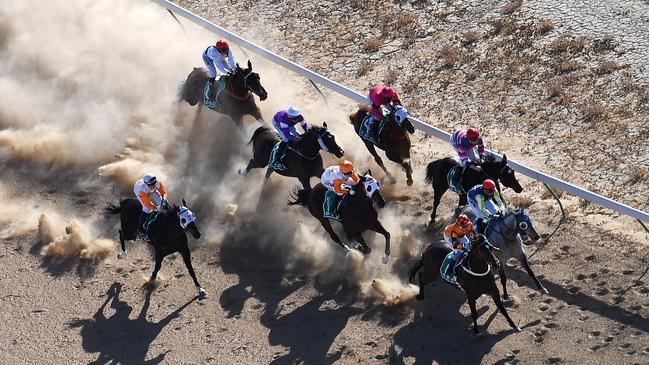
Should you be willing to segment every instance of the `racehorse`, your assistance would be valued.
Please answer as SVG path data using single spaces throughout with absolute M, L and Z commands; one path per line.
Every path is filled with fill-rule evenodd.
M 541 237 L 534 228 L 531 218 L 521 209 L 508 209 L 504 215 L 495 217 L 491 219 L 486 229 L 485 233 L 490 243 L 500 249 L 495 253 L 501 261 L 505 263 L 512 257 L 516 258 L 524 268 L 533 280 L 539 290 L 547 295 L 548 291 L 539 281 L 532 270 L 523 247 L 523 238 L 535 241 Z M 507 280 L 503 264 L 499 268 L 499 273 L 500 279 L 503 289 L 503 298 L 508 299 L 509 297 L 506 285 Z M 472 219 L 475 219 L 475 215 L 470 207 L 466 207 L 460 211 Z
M 407 176 L 407 185 L 411 186 L 413 182 L 412 177 L 412 167 L 410 161 L 410 152 L 411 142 L 408 133 L 413 134 L 415 130 L 414 126 L 411 121 L 407 118 L 407 110 L 400 106 L 398 106 L 389 112 L 384 118 L 383 125 L 379 133 L 379 137 L 377 147 L 384 150 L 388 159 L 401 165 Z M 368 105 L 363 105 L 358 111 L 350 115 L 349 118 L 354 127 L 355 131 L 361 138 L 367 149 L 372 155 L 377 163 L 382 169 L 392 184 L 396 183 L 396 179 L 388 172 L 377 152 L 373 143 L 365 139 L 361 136 L 360 131 L 365 119 L 368 115 L 371 117 L 371 107 Z M 374 123 L 380 123 L 375 120 Z
M 261 84 L 259 74 L 253 71 L 252 66 L 249 60 L 246 68 L 241 68 L 238 63 L 234 72 L 228 75 L 221 76 L 227 78 L 226 84 L 222 92 L 217 95 L 217 100 L 218 106 L 209 108 L 218 112 L 229 115 L 240 128 L 242 124 L 243 115 L 250 115 L 260 122 L 263 119 L 259 108 L 256 104 L 251 92 L 259 96 L 261 101 L 265 100 L 268 96 L 267 92 Z M 180 98 L 193 106 L 199 103 L 202 107 L 205 87 L 208 80 L 208 74 L 204 68 L 194 68 L 187 78 L 180 90 Z M 221 82 L 217 79 L 216 83 Z
M 150 283 L 155 282 L 157 274 L 160 269 L 163 258 L 168 255 L 176 252 L 180 253 L 189 273 L 193 280 L 200 298 L 206 298 L 208 293 L 200 286 L 191 263 L 191 257 L 186 232 L 188 231 L 196 239 L 200 238 L 201 234 L 195 223 L 195 216 L 187 207 L 184 199 L 181 206 L 165 207 L 150 224 L 148 230 L 149 243 L 155 248 L 155 267 L 150 278 Z M 121 254 L 126 255 L 125 240 L 135 240 L 139 229 L 138 224 L 142 207 L 140 202 L 132 197 L 120 201 L 119 205 L 110 203 L 105 206 L 104 211 L 109 214 L 120 214 L 121 227 L 119 231 Z
M 516 331 L 521 332 L 520 328 L 516 326 L 508 314 L 501 300 L 492 270 L 493 266 L 498 267 L 500 263 L 492 251 L 497 251 L 483 235 L 475 235 L 472 244 L 472 248 L 457 269 L 457 281 L 466 294 L 473 321 L 473 331 L 476 335 L 480 333 L 477 322 L 476 300 L 483 294 L 488 294 L 493 300 L 501 314 L 505 317 L 511 327 Z M 418 277 L 420 291 L 417 297 L 418 301 L 424 299 L 424 286 L 428 283 L 433 283 L 441 277 L 440 269 L 445 258 L 453 249 L 443 242 L 439 244 L 434 243 L 428 246 L 419 260 L 411 270 L 409 274 L 409 282 L 413 284 L 415 275 L 419 272 Z
M 305 189 L 310 188 L 310 178 L 314 176 L 320 178 L 324 172 L 323 161 L 319 151 L 323 150 L 333 154 L 340 159 L 345 153 L 336 142 L 335 137 L 327 128 L 327 124 L 323 123 L 322 127 L 312 125 L 305 133 L 296 139 L 289 142 L 283 162 L 286 170 L 276 170 L 268 165 L 272 149 L 279 141 L 278 136 L 265 126 L 257 128 L 248 144 L 252 143 L 253 156 L 244 170 L 240 169 L 238 174 L 245 175 L 253 168 L 262 168 L 268 166 L 265 178 L 269 178 L 273 171 L 284 176 L 297 177 Z
M 385 205 L 385 201 L 380 192 L 380 183 L 371 176 L 371 170 L 360 176 L 360 182 L 353 187 L 354 194 L 348 193 L 342 198 L 340 212 L 343 229 L 349 241 L 354 240 L 360 244 L 358 250 L 365 254 L 369 254 L 371 249 L 362 237 L 362 233 L 369 230 L 382 234 L 386 239 L 383 263 L 387 263 L 390 252 L 390 235 L 380 223 L 377 212 L 373 205 L 377 205 L 382 209 Z M 350 251 L 349 247 L 343 243 L 333 229 L 328 219 L 324 217 L 324 210 L 323 205 L 327 188 L 319 182 L 313 189 L 302 189 L 295 191 L 292 195 L 293 200 L 288 202 L 288 205 L 301 205 L 307 207 L 312 216 L 318 219 L 323 227 L 329 234 L 332 240 L 342 246 L 345 250 Z
M 467 205 L 467 199 L 466 193 L 475 186 L 482 183 L 487 178 L 494 180 L 500 192 L 499 180 L 506 187 L 512 188 L 517 193 L 522 192 L 523 188 L 517 180 L 513 169 L 508 166 L 506 155 L 503 155 L 502 161 L 496 161 L 495 156 L 488 156 L 482 164 L 478 166 L 472 164 L 467 167 L 461 182 L 463 192 L 459 196 L 459 201 L 458 206 Z M 434 194 L 433 210 L 431 216 L 430 225 L 435 224 L 436 211 L 443 195 L 449 188 L 447 177 L 452 168 L 458 166 L 458 172 L 461 168 L 457 160 L 452 157 L 446 157 L 427 164 L 425 182 L 433 184 Z

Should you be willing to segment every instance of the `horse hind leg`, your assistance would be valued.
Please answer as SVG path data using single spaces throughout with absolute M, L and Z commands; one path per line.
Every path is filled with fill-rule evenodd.
M 359 243 L 361 248 L 362 248 L 361 252 L 366 255 L 370 254 L 372 250 L 371 249 L 364 239 L 361 233 L 357 233 L 353 235 L 353 238 Z
M 497 289 L 494 284 L 494 290 L 493 290 L 489 293 L 501 314 L 505 317 L 507 321 L 512 328 L 513 329 L 518 332 L 521 332 L 521 330 L 513 321 L 507 312 L 501 300 Z M 474 307 L 475 305 L 475 299 L 474 301 Z M 472 313 L 473 311 L 473 306 L 472 308 Z
M 207 298 L 207 293 L 200 285 L 198 281 L 194 270 L 191 261 L 191 255 L 188 248 L 181 251 L 181 255 L 189 273 L 193 280 L 197 291 L 197 295 L 202 299 Z
M 441 197 L 442 197 L 445 191 L 442 191 L 438 189 L 434 189 L 434 194 L 433 209 L 431 214 L 431 218 L 428 226 L 432 226 L 435 222 L 437 209 L 441 201 Z
M 149 285 L 154 285 L 155 281 L 156 281 L 157 275 L 161 267 L 161 266 L 164 256 L 160 255 L 161 254 L 156 253 L 155 258 L 155 265 L 154 270 L 151 275 L 149 281 Z
M 382 258 L 382 262 L 383 264 L 387 264 L 389 256 L 390 256 L 390 240 L 391 236 L 389 232 L 381 225 L 380 221 L 377 220 L 370 228 L 370 230 L 374 231 L 384 236 L 385 240 L 385 246 L 384 255 Z
M 423 278 L 423 273 L 420 271 L 418 274 L 419 292 L 417 296 L 416 297 L 417 300 L 423 300 L 424 298 L 424 288 L 426 283 L 425 282 Z
M 412 186 L 413 182 L 412 175 L 413 169 L 412 171 L 411 161 L 409 157 L 405 158 L 404 158 L 401 164 L 403 168 L 406 173 L 407 180 L 406 182 L 408 186 Z
M 341 246 L 347 251 L 350 251 L 350 249 L 347 245 L 343 243 L 333 229 L 330 223 L 327 219 L 321 218 L 323 219 L 319 219 L 323 227 L 329 234 L 332 240 L 337 243 Z
M 468 302 L 470 309 L 473 322 L 473 332 L 475 335 L 479 335 L 480 333 L 477 321 L 478 315 L 477 316 L 476 303 L 476 298 L 472 298 L 468 297 Z M 500 300 L 499 297 L 498 300 Z M 501 305 L 502 307 L 502 302 Z

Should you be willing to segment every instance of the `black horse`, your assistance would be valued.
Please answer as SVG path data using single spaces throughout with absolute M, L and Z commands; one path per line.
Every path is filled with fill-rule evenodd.
M 151 244 L 155 250 L 155 267 L 150 278 L 150 283 L 154 283 L 164 257 L 170 254 L 179 252 L 195 284 L 199 297 L 203 298 L 207 297 L 206 291 L 200 286 L 191 263 L 191 257 L 186 232 L 187 230 L 196 239 L 200 238 L 201 234 L 195 224 L 195 216 L 186 206 L 184 199 L 181 206 L 169 207 L 159 213 L 154 221 L 149 225 L 148 234 Z M 139 201 L 133 198 L 120 200 L 119 205 L 110 203 L 105 206 L 104 211 L 110 214 L 120 214 L 121 227 L 119 234 L 121 249 L 119 258 L 125 257 L 126 253 L 124 240 L 135 240 L 137 236 L 139 219 L 142 207 Z
M 259 108 L 256 104 L 251 92 L 259 96 L 261 101 L 265 100 L 268 96 L 267 92 L 261 84 L 259 74 L 253 71 L 252 66 L 250 61 L 248 61 L 248 67 L 244 69 L 237 64 L 234 72 L 227 76 L 227 83 L 222 91 L 217 97 L 218 107 L 210 108 L 216 111 L 230 116 L 238 126 L 242 126 L 242 120 L 244 115 L 250 115 L 259 121 L 263 119 Z M 208 80 L 208 74 L 204 68 L 194 68 L 181 88 L 180 93 L 180 98 L 193 106 L 199 103 L 202 107 L 205 87 Z
M 371 249 L 363 238 L 361 234 L 369 229 L 385 236 L 385 251 L 382 261 L 386 264 L 390 253 L 390 235 L 380 223 L 377 212 L 373 205 L 375 203 L 382 209 L 385 205 L 385 201 L 380 192 L 380 184 L 371 175 L 371 170 L 360 176 L 360 182 L 353 187 L 355 194 L 347 194 L 341 203 L 340 213 L 343 229 L 349 241 L 353 239 L 361 245 L 357 248 L 364 254 L 369 254 Z M 299 189 L 291 195 L 294 200 L 288 202 L 288 205 L 301 205 L 307 207 L 310 213 L 317 218 L 333 240 L 347 250 L 351 249 L 342 242 L 333 229 L 328 219 L 324 217 L 324 210 L 323 205 L 327 188 L 319 182 L 313 189 Z
M 268 164 L 272 149 L 279 141 L 277 135 L 268 128 L 263 126 L 256 129 L 248 144 L 252 143 L 253 156 L 245 169 L 240 169 L 238 174 L 245 175 L 253 168 L 262 168 L 268 166 L 265 177 L 269 178 L 273 171 L 281 175 L 291 177 L 297 177 L 305 189 L 311 187 L 309 178 L 314 177 L 320 178 L 324 170 L 322 157 L 319 152 L 322 149 L 333 154 L 340 159 L 345 153 L 336 142 L 335 137 L 327 128 L 327 124 L 323 123 L 322 127 L 312 125 L 304 134 L 289 143 L 283 162 L 286 170 L 275 170 Z
M 397 107 L 384 117 L 384 124 L 379 135 L 379 148 L 384 150 L 388 159 L 401 165 L 403 169 L 406 173 L 408 186 L 412 185 L 412 167 L 410 161 L 410 152 L 411 142 L 408 133 L 413 134 L 415 130 L 414 126 L 411 121 L 407 118 L 407 111 L 401 107 Z M 371 114 L 371 107 L 365 104 L 356 112 L 350 115 L 349 118 L 354 127 L 356 133 L 359 134 L 363 122 L 368 115 Z M 396 183 L 396 179 L 388 172 L 377 152 L 373 143 L 361 138 L 368 150 L 372 155 L 377 163 L 382 169 L 392 184 Z
M 459 202 L 458 206 L 467 205 L 467 199 L 466 193 L 473 187 L 481 183 L 488 178 L 495 181 L 499 191 L 500 191 L 499 181 L 506 187 L 512 188 L 517 193 L 522 192 L 523 188 L 517 180 L 513 169 L 508 166 L 506 157 L 504 154 L 501 161 L 497 161 L 494 156 L 488 156 L 481 165 L 474 165 L 472 164 L 467 167 L 461 182 L 464 193 L 459 196 Z M 425 182 L 433 184 L 434 194 L 433 210 L 431 216 L 430 225 L 435 224 L 436 211 L 443 195 L 449 188 L 447 177 L 450 170 L 460 163 L 452 157 L 446 157 L 427 164 Z
M 499 267 L 500 263 L 491 250 L 499 250 L 492 246 L 483 235 L 475 235 L 472 244 L 472 248 L 467 257 L 457 269 L 457 280 L 466 294 L 474 325 L 473 330 L 475 334 L 480 334 L 477 319 L 476 300 L 484 294 L 488 294 L 493 300 L 500 312 L 506 319 L 513 329 L 520 332 L 520 328 L 514 324 L 501 301 L 500 296 L 491 267 Z M 409 274 L 409 282 L 414 283 L 415 274 L 419 273 L 418 277 L 420 292 L 416 298 L 421 301 L 424 297 L 424 286 L 428 283 L 433 283 L 441 277 L 440 269 L 445 258 L 453 249 L 444 243 L 429 245 L 422 255 L 420 259 L 411 270 Z

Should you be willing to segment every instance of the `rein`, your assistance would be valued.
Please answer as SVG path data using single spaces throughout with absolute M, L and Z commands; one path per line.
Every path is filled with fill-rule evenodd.
M 319 155 L 319 150 L 315 152 L 317 153 L 312 157 L 306 155 L 302 152 L 298 150 L 293 148 L 289 145 L 286 147 L 300 156 L 308 160 L 315 160 Z M 322 137 L 320 133 L 318 133 L 318 137 L 317 140 L 320 147 L 320 149 L 324 150 L 325 152 L 329 152 L 329 149 L 325 146 L 323 140 L 322 142 Z
M 516 223 L 515 226 L 512 230 L 505 224 L 504 224 L 504 220 L 507 216 L 497 222 L 499 222 L 503 220 L 503 224 L 500 224 L 501 228 L 497 230 L 495 226 L 496 226 L 495 222 L 488 227 L 487 228 L 487 229 L 491 228 L 491 231 L 500 235 L 504 240 L 505 241 L 510 241 L 514 240 L 517 233 L 518 231 Z M 514 216 L 514 221 L 516 221 L 515 217 Z M 506 232 L 503 231 L 506 230 Z
M 471 268 L 467 267 L 464 263 L 464 262 L 460 265 L 464 271 L 474 276 L 481 277 L 485 276 L 489 274 L 491 270 L 491 264 L 485 260 L 483 258 L 479 257 L 477 253 L 474 254 L 480 259 L 486 262 L 487 266 L 486 271 L 482 273 L 477 273 L 471 270 Z M 465 261 L 469 264 L 468 256 Z
M 244 86 L 247 89 L 245 95 L 241 96 L 237 95 L 234 91 L 234 89 L 232 85 L 232 78 L 229 78 L 228 82 L 229 84 L 230 89 L 225 91 L 230 95 L 230 96 L 237 100 L 242 101 L 247 100 L 250 96 L 250 91 L 248 88 L 247 82 L 247 78 L 252 74 L 252 70 L 250 70 L 247 75 L 244 76 Z

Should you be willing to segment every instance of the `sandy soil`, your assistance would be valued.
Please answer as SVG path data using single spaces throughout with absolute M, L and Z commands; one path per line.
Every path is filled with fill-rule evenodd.
M 78 0 L 69 4 L 10 4 L 0 10 L 0 156 L 3 166 L 0 183 L 0 287 L 0 363 L 215 363 L 219 364 L 300 363 L 469 363 L 649 363 L 648 236 L 634 220 L 560 192 L 567 216 L 553 235 L 561 216 L 558 206 L 542 185 L 520 176 L 525 191 L 520 195 L 505 190 L 508 199 L 527 208 L 544 239 L 526 247 L 532 266 L 550 293 L 542 296 L 518 263 L 510 262 L 510 315 L 523 331 L 514 333 L 487 297 L 478 301 L 479 321 L 487 333 L 475 339 L 469 331 L 471 320 L 463 294 L 441 282 L 428 288 L 426 299 L 389 307 L 370 283 L 382 279 L 390 292 L 408 291 L 406 273 L 426 245 L 440 238 L 438 229 L 423 231 L 430 212 L 432 189 L 422 182 L 425 163 L 450 153 L 450 146 L 416 132 L 413 142 L 414 187 L 409 188 L 396 165 L 389 164 L 399 183 L 382 187 L 388 204 L 379 217 L 394 238 L 390 263 L 381 265 L 382 237 L 365 234 L 374 250 L 368 257 L 340 252 L 305 209 L 284 204 L 297 181 L 275 176 L 264 186 L 262 170 L 243 178 L 235 174 L 251 155 L 247 142 L 257 124 L 248 120 L 245 130 L 237 130 L 226 117 L 175 103 L 177 87 L 193 67 L 202 65 L 198 55 L 214 37 L 184 21 L 185 33 L 164 10 L 147 3 Z M 376 80 L 395 81 L 412 113 L 445 128 L 470 124 L 483 126 L 489 145 L 517 160 L 645 209 L 647 202 L 646 98 L 639 74 L 644 70 L 637 56 L 624 56 L 625 39 L 608 39 L 592 26 L 592 33 L 572 35 L 562 28 L 561 16 L 548 17 L 554 6 L 536 7 L 530 1 L 504 15 L 507 2 L 408 1 L 384 2 L 366 1 L 300 3 L 301 15 L 295 15 L 297 1 L 179 1 L 196 12 L 360 91 Z M 144 284 L 154 265 L 149 247 L 142 242 L 128 243 L 129 258 L 116 260 L 118 218 L 101 214 L 104 204 L 131 194 L 132 183 L 146 171 L 154 171 L 167 183 L 173 203 L 185 198 L 198 217 L 201 240 L 190 239 L 194 267 L 210 298 L 199 301 L 181 258 L 175 254 L 164 261 L 158 285 L 152 289 Z M 271 97 L 260 105 L 265 117 L 291 104 L 298 103 L 311 123 L 327 122 L 350 159 L 384 179 L 345 119 L 357 106 L 326 91 L 328 107 L 307 82 L 259 58 L 238 52 L 239 61 L 250 57 Z M 437 216 L 448 221 L 457 198 L 447 192 Z M 600 71 L 605 58 L 617 60 L 616 53 L 629 65 L 618 70 Z M 584 107 L 591 102 L 601 106 L 597 111 Z M 587 147 L 575 146 L 574 139 L 584 140 Z M 494 32 L 496 20 L 502 21 L 500 33 Z M 383 26 L 367 27 L 376 18 Z

